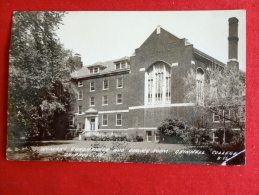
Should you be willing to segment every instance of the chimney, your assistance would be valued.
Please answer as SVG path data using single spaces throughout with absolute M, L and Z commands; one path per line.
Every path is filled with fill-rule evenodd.
M 228 66 L 237 68 L 238 69 L 239 69 L 238 54 L 238 39 L 239 41 L 238 34 L 238 22 L 239 22 L 237 18 L 235 17 L 231 17 L 233 18 L 229 18 L 229 28 L 228 45 L 229 43 L 228 52 Z
M 83 64 L 81 60 L 81 55 L 77 53 L 74 55 L 75 69 L 77 70 L 81 69 Z
M 157 34 L 160 34 L 161 29 L 161 25 L 158 25 L 157 28 Z

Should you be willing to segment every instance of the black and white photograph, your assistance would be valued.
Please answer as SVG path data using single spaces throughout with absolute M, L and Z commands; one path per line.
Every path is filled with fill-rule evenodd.
M 208 165 L 245 165 L 245 120 L 246 48 L 246 10 L 221 10 L 217 11 L 85 11 L 63 12 L 50 11 L 34 12 L 13 12 L 9 57 L 8 112 L 6 159 L 10 160 L 23 161 L 69 161 L 94 162 L 139 163 L 193 164 Z

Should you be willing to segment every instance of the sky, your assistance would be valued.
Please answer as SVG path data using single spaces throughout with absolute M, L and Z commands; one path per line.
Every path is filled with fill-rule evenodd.
M 148 11 L 142 12 L 126 11 L 106 12 L 102 11 L 80 12 L 68 12 L 63 19 L 63 24 L 57 32 L 58 37 L 67 49 L 71 49 L 73 52 L 81 55 L 84 66 L 99 62 L 122 58 L 125 56 L 131 56 L 135 51 L 135 49 L 140 47 L 156 28 L 159 24 L 166 30 L 179 38 L 185 38 L 198 49 L 224 63 L 227 63 L 228 57 L 228 18 L 235 17 L 239 19 L 238 34 L 239 38 L 238 47 L 238 57 L 240 69 L 245 71 L 245 53 L 246 45 L 245 41 L 246 37 L 245 22 L 245 10 L 232 10 L 230 11 L 154 11 Z

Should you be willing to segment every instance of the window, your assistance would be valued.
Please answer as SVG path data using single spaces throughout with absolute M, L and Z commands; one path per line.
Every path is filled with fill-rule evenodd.
M 83 100 L 83 91 L 79 91 L 78 94 L 78 100 Z
M 147 142 L 151 142 L 152 140 L 152 131 L 147 131 L 146 134 L 147 138 Z
M 116 114 L 116 124 L 117 126 L 121 126 L 122 124 L 122 114 Z
M 108 124 L 108 115 L 102 115 L 102 126 L 107 126 Z
M 74 119 L 73 115 L 69 115 L 69 126 L 74 126 Z
M 197 90 L 196 95 L 196 101 L 198 105 L 203 105 L 204 103 L 204 71 L 200 68 L 198 68 L 196 72 L 196 92 Z
M 117 81 L 117 88 L 123 88 L 123 78 L 118 78 Z
M 78 81 L 78 87 L 82 87 L 83 85 L 83 81 Z
M 116 69 L 120 69 L 121 65 L 120 67 L 120 63 L 116 63 Z
M 103 95 L 102 101 L 103 106 L 104 105 L 108 105 L 108 96 L 106 95 L 104 97 Z
M 220 122 L 220 117 L 218 113 L 213 113 L 213 122 Z
M 116 101 L 117 104 L 122 104 L 122 94 L 117 94 Z
M 90 106 L 94 106 L 95 104 L 95 98 L 94 97 L 90 97 Z
M 127 68 L 129 66 L 128 61 L 120 61 L 122 62 L 117 62 L 115 65 L 116 70 L 121 69 Z
M 161 102 L 160 103 L 166 102 L 170 102 L 171 98 L 171 74 L 170 67 L 164 63 L 160 62 L 159 62 L 150 67 L 147 71 L 146 77 L 147 93 L 147 103 L 150 104 Z
M 103 90 L 107 90 L 108 88 L 108 80 L 104 80 L 103 83 Z
M 94 82 L 90 82 L 90 91 L 95 91 L 95 87 Z
M 81 114 L 82 114 L 82 106 L 78 106 L 78 113 Z
M 223 121 L 227 122 L 231 122 L 229 121 L 230 117 L 230 110 L 224 110 L 222 111 L 223 113 L 222 117 L 223 115 Z
M 94 73 L 93 72 L 93 68 L 89 68 L 90 74 Z
M 98 73 L 99 72 L 99 68 L 97 67 L 96 66 L 93 70 L 94 73 Z
M 160 136 L 160 134 L 156 133 L 155 134 L 155 142 L 159 142 Z

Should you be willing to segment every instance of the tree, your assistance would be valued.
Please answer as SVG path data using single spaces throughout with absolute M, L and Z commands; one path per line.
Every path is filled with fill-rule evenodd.
M 66 12 L 15 12 L 13 16 L 13 20 L 10 51 L 9 84 L 8 95 L 9 93 L 8 112 L 8 129 L 11 134 L 23 134 L 30 137 L 38 135 L 41 139 L 49 136 L 53 133 L 52 124 L 57 114 L 67 113 L 73 109 L 75 93 L 73 85 L 69 82 L 70 78 L 70 74 L 74 69 L 73 64 L 70 59 L 72 55 L 71 51 L 64 49 L 55 32 L 61 24 L 62 18 Z
M 237 127 L 243 131 L 244 127 L 245 104 L 244 99 L 245 95 L 245 79 L 244 74 L 240 71 L 233 68 L 227 65 L 223 70 L 213 69 L 215 70 L 206 70 L 203 80 L 199 79 L 192 68 L 184 80 L 185 86 L 188 90 L 185 95 L 185 102 L 196 102 L 195 115 L 199 120 L 208 124 L 208 119 L 209 113 L 212 113 L 219 118 L 223 122 L 224 126 L 226 121 L 230 122 L 233 127 Z M 197 95 L 199 89 L 202 97 L 198 101 Z M 197 88 L 199 81 L 201 84 L 201 88 Z

